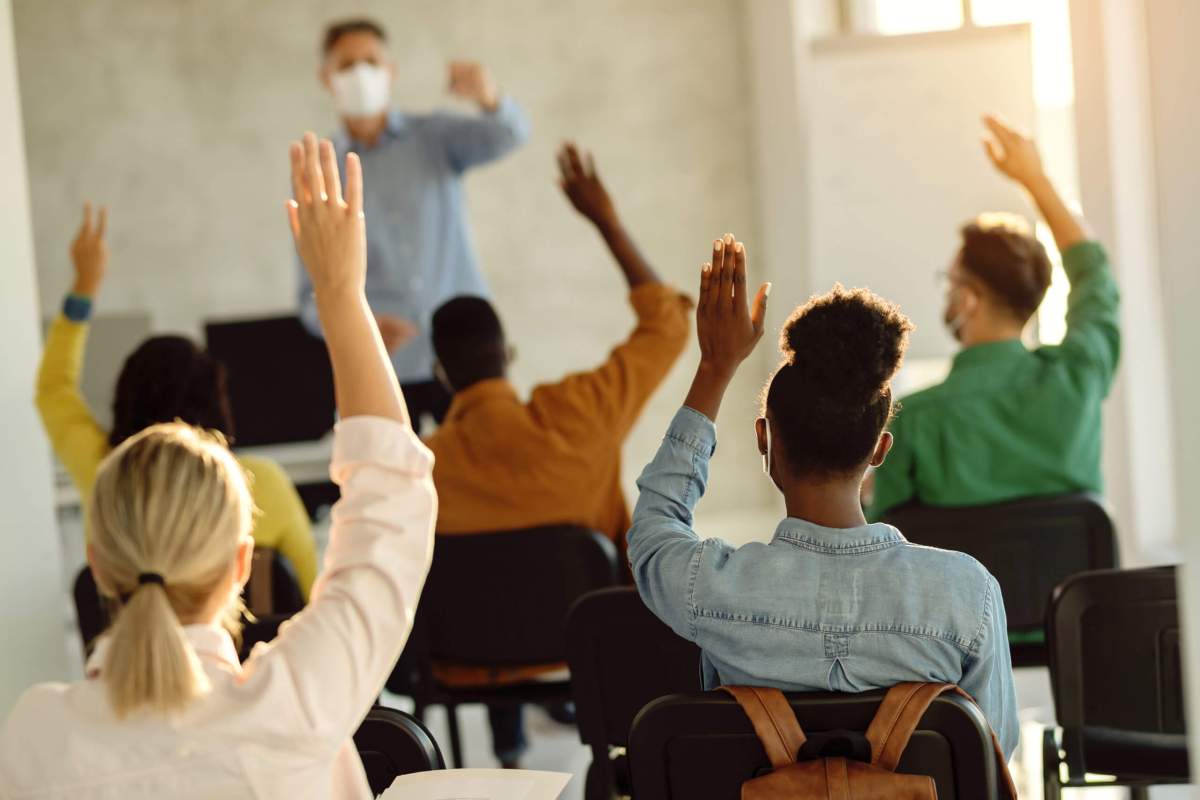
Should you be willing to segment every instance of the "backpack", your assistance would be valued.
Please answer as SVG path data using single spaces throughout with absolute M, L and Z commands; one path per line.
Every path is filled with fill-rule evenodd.
M 875 800 L 882 797 L 891 800 L 937 800 L 936 783 L 928 776 L 899 774 L 894 771 L 913 732 L 934 698 L 948 691 L 972 699 L 955 684 L 911 683 L 897 684 L 887 692 L 866 732 L 871 751 L 870 763 L 841 757 L 828 757 L 800 762 L 796 760 L 806 738 L 786 697 L 777 689 L 739 686 L 722 688 L 735 698 L 750 720 L 772 766 L 772 772 L 742 783 L 741 800 Z M 1002 786 L 1001 796 L 1018 800 L 1001 748 L 992 734 Z

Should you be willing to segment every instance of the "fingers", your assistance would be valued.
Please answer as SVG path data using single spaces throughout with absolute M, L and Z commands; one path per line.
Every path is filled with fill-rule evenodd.
M 576 178 L 583 177 L 586 175 L 582 161 L 578 150 L 574 143 L 568 143 L 565 148 L 566 153 L 572 173 Z
M 732 310 L 734 274 L 735 269 L 733 249 L 734 239 L 732 235 L 727 233 L 722 241 L 722 264 L 720 272 L 721 283 L 719 287 L 718 310 Z
M 712 263 L 705 263 L 701 265 L 700 284 L 697 306 L 698 313 L 705 313 L 709 307 L 709 297 L 711 289 L 712 277 Z
M 1001 147 L 993 140 L 989 138 L 984 138 L 982 142 L 986 156 L 997 169 L 1001 168 L 1004 156 Z
M 84 202 L 81 224 L 76 234 L 76 238 L 80 238 L 89 235 L 92 224 L 92 216 L 93 214 L 91 202 Z
M 576 177 L 573 173 L 570 160 L 568 154 L 568 150 L 573 146 L 569 143 L 564 143 L 560 148 L 557 154 L 557 159 L 560 172 L 563 181 L 568 183 L 574 181 Z
M 709 265 L 709 281 L 707 291 L 702 300 L 701 310 L 706 314 L 710 315 L 717 310 L 720 296 L 721 274 L 721 268 L 723 264 L 724 250 L 723 239 L 714 240 L 712 257 Z
M 756 295 L 751 308 L 750 317 L 756 335 L 761 336 L 765 326 L 765 318 L 767 303 L 772 286 L 771 282 L 766 282 L 760 286 Z
M 346 195 L 345 200 L 352 215 L 360 218 L 363 214 L 363 182 L 361 161 L 357 153 L 348 153 L 346 159 Z
M 990 114 L 983 117 L 984 124 L 997 140 L 1008 149 L 1013 142 L 1023 137 L 1017 130 L 1000 119 L 999 117 Z
M 303 141 L 304 157 L 304 173 L 305 187 L 311 202 L 315 202 L 318 198 L 322 201 L 328 200 L 324 190 L 322 173 L 319 158 L 317 137 L 310 132 L 305 134 Z
M 302 145 L 296 141 L 289 145 L 289 153 L 291 168 L 291 175 L 293 199 L 295 203 L 309 203 L 311 199 L 306 189 L 304 174 L 304 157 Z
M 295 244 L 299 246 L 300 226 L 298 215 L 298 206 L 295 200 L 287 200 L 285 203 L 285 209 L 288 217 L 289 225 Z
M 746 296 L 746 255 L 744 243 L 735 240 L 730 251 L 730 257 L 733 261 L 733 306 L 735 313 L 746 313 L 747 309 Z
M 98 212 L 97 222 L 94 236 L 99 240 L 103 240 L 106 232 L 108 216 L 108 212 L 106 206 L 101 206 Z
M 586 157 L 584 165 L 587 176 L 592 179 L 598 179 L 598 174 L 595 166 L 595 162 L 592 154 L 590 151 L 586 153 Z
M 318 148 L 325 195 L 340 205 L 342 201 L 340 177 L 334 148 L 330 140 L 326 139 L 320 141 Z

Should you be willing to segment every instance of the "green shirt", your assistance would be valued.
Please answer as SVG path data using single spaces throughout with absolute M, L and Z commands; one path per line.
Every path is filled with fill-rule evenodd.
M 1101 490 L 1101 405 L 1111 386 L 1120 353 L 1119 296 L 1102 246 L 1095 242 L 1080 242 L 1063 253 L 1064 268 L 1071 285 L 1067 315 L 1067 332 L 1062 344 L 1029 350 L 1017 339 L 968 347 L 957 354 L 950 374 L 943 383 L 905 398 L 891 427 L 895 440 L 893 449 L 875 475 L 875 493 L 869 516 L 875 522 L 889 509 L 915 499 L 932 506 L 980 505 L 1030 496 Z

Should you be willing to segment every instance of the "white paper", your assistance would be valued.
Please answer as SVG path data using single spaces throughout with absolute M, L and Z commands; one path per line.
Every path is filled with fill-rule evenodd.
M 383 800 L 557 800 L 571 778 L 569 773 L 517 770 L 483 769 L 456 769 L 420 772 L 398 777 L 382 796 Z

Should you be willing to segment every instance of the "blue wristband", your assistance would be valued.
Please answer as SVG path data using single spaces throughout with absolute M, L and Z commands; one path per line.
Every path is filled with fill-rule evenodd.
M 63 302 L 62 311 L 63 315 L 68 319 L 74 322 L 83 322 L 89 319 L 92 309 L 92 298 L 75 294 L 68 294 Z

